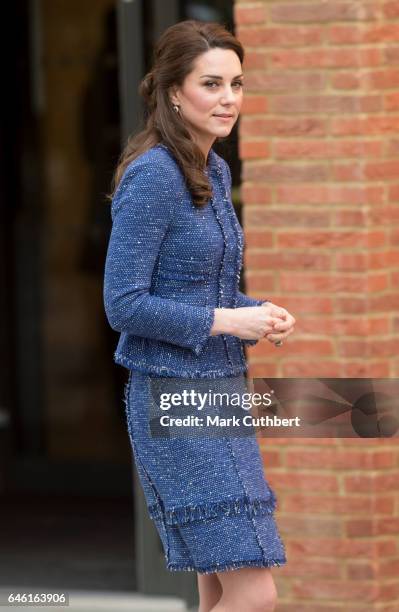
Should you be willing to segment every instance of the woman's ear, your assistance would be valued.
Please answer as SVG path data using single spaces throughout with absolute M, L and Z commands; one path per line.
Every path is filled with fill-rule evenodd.
M 175 86 L 174 86 L 170 88 L 169 93 L 169 98 L 171 102 L 172 105 L 179 105 L 180 103 L 180 101 L 178 95 L 178 88 Z

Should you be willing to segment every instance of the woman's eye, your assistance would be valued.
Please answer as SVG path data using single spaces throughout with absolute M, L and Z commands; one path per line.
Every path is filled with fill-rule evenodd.
M 215 82 L 209 81 L 205 83 L 206 86 L 212 88 L 213 88 L 213 85 L 217 86 L 217 83 Z
M 243 82 L 239 81 L 238 81 L 234 83 L 233 82 L 233 87 L 235 87 L 239 88 L 243 87 Z

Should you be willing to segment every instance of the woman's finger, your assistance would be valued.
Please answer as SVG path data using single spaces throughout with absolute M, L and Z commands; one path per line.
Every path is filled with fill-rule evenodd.
M 283 340 L 285 339 L 294 331 L 292 327 L 290 329 L 283 333 L 270 333 L 265 336 L 266 338 L 272 342 L 275 342 L 279 340 Z

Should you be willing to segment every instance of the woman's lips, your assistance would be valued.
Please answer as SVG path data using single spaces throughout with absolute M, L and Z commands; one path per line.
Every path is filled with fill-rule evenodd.
M 219 114 L 215 114 L 212 116 L 216 117 L 216 118 L 226 122 L 232 119 L 233 117 L 233 115 L 223 114 L 217 115 Z

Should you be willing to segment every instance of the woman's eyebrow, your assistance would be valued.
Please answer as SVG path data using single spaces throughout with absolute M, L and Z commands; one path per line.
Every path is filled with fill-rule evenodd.
M 214 75 L 201 75 L 200 78 L 206 77 L 208 78 L 212 78 L 216 79 L 223 80 L 223 78 L 222 76 Z M 238 78 L 243 77 L 243 74 L 241 74 L 234 77 L 233 78 L 233 79 L 237 79 Z

